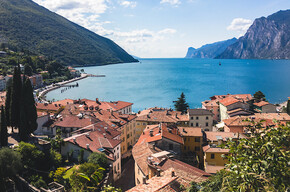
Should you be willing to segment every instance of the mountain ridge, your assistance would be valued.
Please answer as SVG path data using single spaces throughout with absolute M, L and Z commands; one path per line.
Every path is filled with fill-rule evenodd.
M 59 61 L 68 65 L 100 65 L 116 63 L 130 62 L 134 62 L 138 61 L 135 59 L 119 46 L 111 40 L 101 36 L 77 24 L 72 22 L 65 18 L 37 4 L 31 0 L 0 0 L 0 35 L 2 42 L 6 42 L 14 46 L 23 48 L 36 53 L 51 57 Z
M 222 59 L 290 59 L 290 10 L 281 10 L 267 17 L 263 17 L 256 19 L 247 31 L 245 35 L 239 38 L 237 42 L 231 45 L 222 53 L 215 58 Z

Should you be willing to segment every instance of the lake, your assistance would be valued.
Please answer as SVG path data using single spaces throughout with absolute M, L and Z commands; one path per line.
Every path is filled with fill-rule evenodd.
M 249 93 L 253 94 L 260 89 L 265 94 L 268 101 L 272 103 L 279 103 L 287 100 L 290 95 L 290 60 L 228 60 L 206 59 L 188 59 L 180 58 L 178 59 L 140 59 L 140 63 L 127 63 L 102 66 L 77 68 L 84 69 L 86 73 L 98 75 L 103 74 L 107 77 L 91 77 L 78 81 L 79 87 L 70 89 L 62 93 L 59 88 L 47 94 L 47 100 L 59 100 L 67 98 L 75 99 L 84 98 L 93 99 L 98 98 L 105 101 L 115 101 L 120 100 L 134 103 L 133 108 L 135 112 L 151 107 L 169 107 L 173 108 L 173 101 L 177 99 L 183 91 L 191 108 L 201 107 L 201 102 L 214 95 L 223 94 L 240 94 Z

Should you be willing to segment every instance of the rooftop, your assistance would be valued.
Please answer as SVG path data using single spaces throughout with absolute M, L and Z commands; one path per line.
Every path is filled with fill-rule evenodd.
M 226 98 L 219 101 L 219 102 L 225 106 L 227 106 L 231 105 L 235 103 L 241 102 L 241 101 L 236 99 L 232 97 L 226 97 Z
M 202 131 L 202 129 L 198 127 L 178 127 L 179 131 L 182 136 L 190 136 L 201 137 L 203 136 Z
M 208 152 L 215 153 L 229 153 L 229 149 L 224 149 L 219 147 L 215 147 L 208 145 L 207 145 L 203 147 L 203 151 L 204 153 Z
M 205 132 L 207 140 L 210 141 L 216 141 L 220 140 L 227 141 L 228 138 L 238 139 L 239 138 L 246 138 L 246 136 L 240 133 L 226 132 L 219 132 L 207 131 Z
M 198 115 L 213 115 L 213 113 L 206 109 L 189 109 L 188 112 L 189 112 L 189 116 Z

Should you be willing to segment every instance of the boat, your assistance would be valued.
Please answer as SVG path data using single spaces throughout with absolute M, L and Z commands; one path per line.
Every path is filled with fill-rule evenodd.
M 219 62 L 219 66 L 221 66 L 221 62 Z

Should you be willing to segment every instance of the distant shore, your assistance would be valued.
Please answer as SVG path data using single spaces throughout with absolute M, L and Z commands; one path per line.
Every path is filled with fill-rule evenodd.
M 44 88 L 41 89 L 46 89 L 40 92 L 39 93 L 38 97 L 41 98 L 42 101 L 46 101 L 45 97 L 47 93 L 49 93 L 51 91 L 61 88 L 61 86 L 54 86 L 54 84 L 52 85 L 47 86 Z M 82 74 L 81 77 L 79 77 L 65 81 L 57 83 L 59 85 L 63 85 L 77 81 L 84 79 L 90 76 L 89 74 Z M 37 93 L 37 90 L 36 91 Z

